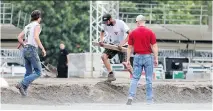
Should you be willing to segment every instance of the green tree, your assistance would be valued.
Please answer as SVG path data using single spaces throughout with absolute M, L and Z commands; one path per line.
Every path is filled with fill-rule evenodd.
M 124 12 L 128 13 L 135 13 L 135 15 L 129 14 L 130 16 L 135 18 L 138 14 L 142 14 L 146 16 L 147 19 L 151 18 L 152 22 L 158 23 L 175 24 L 199 24 L 200 22 L 200 17 L 201 13 L 203 15 L 212 14 L 211 10 L 209 10 L 211 7 L 211 1 L 165 1 L 157 0 L 153 1 L 153 0 L 148 1 L 134 0 L 136 1 L 127 2 L 129 7 L 128 10 L 124 10 Z M 202 16 L 202 24 L 207 24 L 207 16 Z M 121 3 L 120 1 L 121 6 L 125 7 L 126 3 L 122 1 Z M 202 12 L 201 10 L 202 7 Z
M 120 17 L 126 18 L 135 18 L 136 16 L 134 13 L 138 11 L 138 9 L 134 3 L 130 1 L 122 1 L 124 2 L 120 2 L 119 7 L 119 8 Z M 133 19 L 131 20 L 132 19 L 127 19 L 123 21 L 128 22 L 133 22 Z M 134 14 L 127 14 L 124 12 L 129 12 Z

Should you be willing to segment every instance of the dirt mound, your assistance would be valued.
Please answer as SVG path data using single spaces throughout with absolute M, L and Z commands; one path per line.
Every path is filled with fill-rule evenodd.
M 117 84 L 116 85 L 100 82 L 94 85 L 90 84 L 71 84 L 49 85 L 33 84 L 30 88 L 28 93 L 29 93 L 28 97 L 21 97 L 18 91 L 14 86 L 7 88 L 1 88 L 1 103 L 4 104 L 41 104 L 55 104 L 80 103 L 125 103 L 127 98 L 129 85 Z M 193 85 L 195 86 L 189 85 L 190 86 L 182 85 L 172 85 L 164 84 L 166 85 L 160 84 L 162 85 L 153 85 L 154 97 L 154 101 L 157 103 L 207 103 L 212 102 L 212 85 Z M 145 85 L 138 85 L 137 95 L 134 102 L 145 102 Z

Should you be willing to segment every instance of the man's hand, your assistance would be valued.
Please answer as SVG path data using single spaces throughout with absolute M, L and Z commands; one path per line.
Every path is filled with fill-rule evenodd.
M 99 44 L 102 48 L 104 45 L 105 44 L 101 41 L 100 40 Z
M 130 70 L 131 68 L 131 66 L 130 61 L 127 61 L 127 69 Z
M 158 65 L 158 59 L 155 58 L 154 61 L 154 66 L 157 67 Z
M 46 56 L 46 52 L 45 49 L 42 49 L 42 54 L 44 58 Z
M 121 51 L 122 50 L 122 46 L 120 45 L 118 45 L 118 49 Z
M 125 44 L 127 42 L 123 41 L 119 43 L 121 44 L 118 45 L 118 49 L 121 50 L 122 50 L 122 48 Z
M 119 46 L 121 46 L 121 47 L 125 45 L 125 43 L 127 42 L 124 41 L 120 42 Z
M 131 70 L 131 68 L 130 61 L 126 61 L 128 62 L 123 62 L 123 65 L 128 69 L 126 70 Z

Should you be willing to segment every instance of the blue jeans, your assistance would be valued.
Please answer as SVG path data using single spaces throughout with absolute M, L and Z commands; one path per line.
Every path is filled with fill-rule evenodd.
M 137 88 L 138 82 L 140 79 L 142 73 L 143 67 L 145 71 L 146 81 L 146 97 L 147 101 L 152 101 L 153 96 L 152 87 L 153 70 L 154 66 L 153 61 L 153 56 L 149 54 L 143 55 L 136 54 L 134 57 L 133 68 L 133 76 L 131 80 L 129 91 L 129 98 L 132 99 L 135 97 Z
M 29 85 L 30 84 L 41 75 L 41 65 L 40 60 L 38 54 L 38 49 L 35 47 L 30 45 L 26 45 L 28 46 L 25 46 L 23 52 L 23 56 L 25 61 L 25 65 L 26 71 L 24 78 L 21 82 L 24 87 L 24 89 L 27 89 Z

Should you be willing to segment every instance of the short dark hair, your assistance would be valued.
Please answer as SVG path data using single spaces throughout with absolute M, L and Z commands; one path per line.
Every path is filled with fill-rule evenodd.
M 41 11 L 37 10 L 34 10 L 31 14 L 31 21 L 38 20 L 41 16 Z

